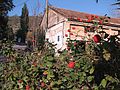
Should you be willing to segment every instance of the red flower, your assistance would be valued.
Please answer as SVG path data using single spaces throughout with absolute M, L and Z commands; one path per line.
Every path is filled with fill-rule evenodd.
M 65 45 L 68 45 L 68 43 L 65 43 Z
M 22 80 L 18 80 L 18 83 L 22 83 Z
M 26 90 L 30 90 L 30 86 L 28 85 L 26 85 Z
M 32 40 L 32 42 L 35 42 L 35 40 Z
M 73 35 L 73 33 L 70 33 L 70 35 Z
M 41 87 L 45 87 L 45 83 L 43 82 L 41 82 Z
M 87 22 L 91 22 L 91 19 L 88 19 Z
M 70 32 L 70 29 L 68 29 L 68 32 Z
M 71 28 L 74 30 L 77 28 L 73 27 Z
M 91 15 L 87 15 L 89 16 L 86 16 L 89 21 L 91 21 L 93 19 Z
M 99 18 L 96 14 L 95 18 Z
M 99 24 L 103 24 L 103 21 L 101 20 L 100 19 Z
M 94 35 L 93 39 L 95 43 L 99 43 L 101 39 L 102 38 L 98 35 Z
M 70 47 L 68 45 L 67 50 L 70 50 Z
M 68 34 L 65 34 L 65 37 L 68 37 Z
M 78 43 L 74 42 L 74 46 L 77 46 L 77 44 Z
M 89 16 L 88 19 L 91 20 L 93 19 L 92 16 Z
M 76 63 L 72 61 L 68 63 L 68 68 L 74 68 L 75 64 Z
M 77 20 L 81 22 L 82 21 L 81 18 L 77 18 Z
M 84 33 L 87 33 L 86 29 L 85 31 L 84 29 Z

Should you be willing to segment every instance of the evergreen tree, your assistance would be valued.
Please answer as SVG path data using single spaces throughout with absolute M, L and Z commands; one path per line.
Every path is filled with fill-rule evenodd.
M 28 26 L 29 20 L 29 15 L 28 17 L 29 13 L 27 7 L 27 5 L 25 3 L 22 9 L 22 14 L 20 18 L 20 22 L 21 28 L 19 31 L 18 29 L 17 38 L 20 38 L 22 40 L 19 42 L 25 43 L 26 37 L 28 30 L 29 24 Z

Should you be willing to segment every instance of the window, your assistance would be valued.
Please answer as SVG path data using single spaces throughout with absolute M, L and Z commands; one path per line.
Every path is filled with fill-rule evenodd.
M 85 29 L 87 32 L 94 32 L 95 28 L 95 27 L 86 26 Z
M 57 39 L 58 43 L 60 40 L 60 36 L 58 36 Z

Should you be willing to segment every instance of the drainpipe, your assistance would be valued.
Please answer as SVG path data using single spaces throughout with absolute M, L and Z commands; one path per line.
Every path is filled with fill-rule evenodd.
M 63 34 L 62 39 L 62 49 L 64 45 L 64 31 L 65 21 L 63 21 L 63 25 L 62 36 Z

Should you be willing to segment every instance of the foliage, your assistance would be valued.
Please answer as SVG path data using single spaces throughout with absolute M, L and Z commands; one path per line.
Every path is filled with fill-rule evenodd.
M 40 28 L 38 29 L 37 38 L 37 45 L 39 50 L 42 50 L 44 48 L 45 38 L 45 30 L 42 29 L 44 28 Z M 47 40 L 47 39 L 46 38 L 46 40 Z
M 76 40 L 78 39 L 72 40 L 72 39 L 68 37 L 67 42 L 67 48 L 61 52 L 59 56 L 56 55 L 55 50 L 55 45 L 54 45 L 46 40 L 44 47 L 42 50 L 43 51 L 26 52 L 20 51 L 22 52 L 12 51 L 12 49 L 10 49 L 6 50 L 11 52 L 6 53 L 3 53 L 3 55 L 9 55 L 9 62 L 7 63 L 1 63 L 0 74 L 0 80 L 2 84 L 0 84 L 2 89 L 9 90 L 17 90 L 15 89 L 24 90 L 118 90 L 120 86 L 120 73 L 119 75 L 120 70 L 119 61 L 120 63 L 120 58 L 119 51 L 120 51 L 118 42 L 116 40 L 116 36 L 110 36 L 108 40 L 104 40 L 105 36 L 102 36 L 100 31 L 95 30 L 99 36 L 102 38 L 96 42 L 97 36 L 95 39 L 93 38 L 84 41 Z M 5 51 L 7 47 L 7 46 L 2 48 L 3 51 Z M 101 26 L 97 25 L 94 26 L 97 27 L 101 28 Z M 98 22 L 92 22 L 95 23 L 100 23 Z M 91 22 L 93 21 L 92 19 Z M 101 25 L 103 24 L 102 22 Z
M 7 23 L 8 23 L 8 16 L 0 16 L 0 40 L 6 39 L 7 40 L 13 40 L 14 35 L 13 32 L 12 28 L 9 27 Z
M 14 6 L 12 1 L 14 0 L 0 0 L 0 16 L 3 16 L 7 14 L 9 10 L 10 11 Z
M 11 30 L 8 26 L 7 24 L 8 20 L 8 16 L 7 15 L 8 11 L 10 11 L 14 6 L 12 2 L 12 0 L 2 0 L 0 3 L 0 40 L 5 39 L 9 39 L 10 35 L 11 36 L 8 32 Z M 10 39 L 11 41 L 11 38 Z
M 2 40 L 2 39 L 7 37 L 7 29 L 8 25 L 7 27 L 8 17 L 6 16 L 7 17 L 3 16 L 0 16 L 0 21 L 1 19 L 0 24 L 0 40 Z

